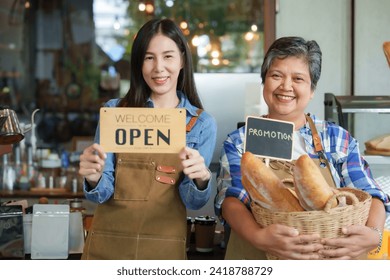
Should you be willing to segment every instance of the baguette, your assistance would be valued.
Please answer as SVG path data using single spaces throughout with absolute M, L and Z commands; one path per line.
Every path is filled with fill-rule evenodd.
M 266 198 L 263 197 L 256 188 L 250 181 L 248 177 L 246 175 L 242 175 L 242 183 L 245 189 L 248 193 L 252 201 L 253 200 L 254 201 L 262 207 L 267 209 L 272 210 L 273 207 Z
M 242 183 L 252 200 L 256 201 L 261 206 L 272 211 L 289 212 L 304 211 L 297 198 L 293 195 L 279 178 L 275 175 L 271 169 L 264 164 L 262 160 L 258 158 L 249 152 L 245 152 L 242 157 L 241 162 Z
M 301 155 L 297 160 L 294 167 L 294 187 L 300 203 L 305 210 L 323 210 L 326 204 L 331 197 L 339 191 L 336 188 L 329 186 L 321 172 L 319 168 L 311 158 L 307 155 Z M 337 200 L 331 205 L 331 209 L 332 208 L 337 206 Z

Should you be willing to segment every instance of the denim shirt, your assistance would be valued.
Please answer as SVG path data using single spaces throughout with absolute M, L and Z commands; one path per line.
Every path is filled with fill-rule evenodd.
M 216 139 L 217 128 L 215 119 L 207 112 L 203 111 L 197 120 L 191 131 L 186 134 L 186 145 L 198 151 L 204 158 L 206 166 L 209 166 L 213 155 Z M 83 188 L 85 196 L 88 200 L 98 203 L 103 203 L 112 197 L 114 192 L 115 178 L 115 170 L 116 158 L 115 153 L 107 153 L 103 174 L 96 187 L 92 189 L 84 179 Z M 186 208 L 193 210 L 199 209 L 205 205 L 211 196 L 212 188 L 210 179 L 206 188 L 202 190 L 198 189 L 194 181 L 185 176 L 179 187 L 179 192 L 182 200 Z M 198 115 L 196 112 L 198 108 L 192 105 L 187 98 L 182 92 L 178 91 L 177 94 L 180 102 L 177 108 L 186 108 L 186 123 L 188 123 L 192 117 Z M 116 107 L 121 99 L 110 99 L 103 107 Z M 96 130 L 94 143 L 100 143 L 100 131 L 99 124 Z M 149 99 L 144 107 L 154 108 L 153 100 Z

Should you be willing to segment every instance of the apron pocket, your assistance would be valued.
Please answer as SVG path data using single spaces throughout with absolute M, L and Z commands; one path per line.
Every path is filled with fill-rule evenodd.
M 148 200 L 149 194 L 152 187 L 152 183 L 154 179 L 155 170 L 155 166 L 154 162 L 145 160 L 137 159 L 132 160 L 130 159 L 121 159 L 117 161 L 116 180 L 116 184 L 114 196 L 114 199 L 119 200 L 141 200 L 145 201 Z
M 126 260 L 163 260 L 167 259 L 176 260 L 182 260 L 186 259 L 186 246 L 185 239 L 183 238 L 172 236 L 148 235 L 124 235 L 106 232 L 92 232 L 86 243 L 82 259 L 89 260 L 117 260 L 121 259 Z
M 187 258 L 186 251 L 186 245 L 185 238 L 183 238 L 172 236 L 150 235 L 140 235 L 138 245 L 137 259 L 142 260 L 183 260 Z
M 95 260 L 117 260 L 121 259 L 128 260 L 132 260 L 136 259 L 137 237 L 136 235 L 121 235 L 113 233 L 105 232 L 91 232 L 89 237 L 87 240 L 82 258 L 82 259 Z

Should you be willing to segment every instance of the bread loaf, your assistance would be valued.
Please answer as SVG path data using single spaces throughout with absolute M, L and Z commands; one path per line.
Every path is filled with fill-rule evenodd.
M 390 68 L 390 41 L 386 41 L 388 42 L 384 42 L 383 45 L 383 50 L 385 54 L 385 56 L 387 60 L 389 66 Z
M 295 164 L 294 169 L 294 187 L 300 203 L 305 210 L 323 210 L 326 204 L 331 197 L 339 191 L 335 188 L 330 186 L 326 181 L 321 172 L 319 168 L 311 158 L 307 155 L 303 155 L 298 158 Z M 337 206 L 337 202 L 336 200 L 331 207 Z
M 262 160 L 258 158 L 250 152 L 245 152 L 242 157 L 241 162 L 242 183 L 252 200 L 256 201 L 261 206 L 272 211 L 289 212 L 302 211 L 304 210 L 297 199 L 287 188 L 279 178 L 275 175 L 271 169 L 264 164 Z

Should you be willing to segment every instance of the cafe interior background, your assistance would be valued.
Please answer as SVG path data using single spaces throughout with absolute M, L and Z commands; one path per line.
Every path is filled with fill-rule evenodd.
M 14 145 L 11 152 L 1 157 L 0 202 L 16 199 L 27 199 L 30 205 L 36 203 L 41 195 L 48 196 L 50 203 L 64 203 L 75 198 L 81 199 L 87 212 L 93 214 L 94 205 L 82 199 L 81 180 L 77 174 L 78 156 L 94 135 L 100 106 L 110 98 L 123 96 L 128 89 L 130 73 L 129 60 L 132 39 L 142 24 L 153 17 L 171 17 L 180 25 L 192 49 L 197 86 L 206 110 L 216 117 L 218 127 L 217 144 L 211 167 L 215 179 L 221 145 L 227 134 L 248 116 L 266 113 L 267 108 L 261 96 L 260 68 L 265 51 L 275 38 L 294 35 L 318 41 L 323 53 L 323 70 L 314 98 L 307 109 L 319 117 L 339 121 L 332 107 L 331 115 L 326 114 L 325 93 L 330 93 L 334 96 L 369 96 L 375 99 L 359 105 L 368 108 L 348 115 L 350 128 L 364 153 L 364 142 L 389 133 L 390 100 L 375 101 L 378 96 L 388 98 L 390 91 L 390 67 L 383 52 L 383 43 L 390 40 L 390 1 L 384 0 L 293 0 L 138 0 L 1 0 L 0 5 L 0 107 L 15 110 L 25 137 L 23 141 Z M 57 179 L 50 183 L 46 177 L 45 186 L 52 191 L 37 194 L 33 185 L 20 185 L 7 182 L 6 170 L 27 168 L 30 164 L 35 175 L 56 170 Z M 389 177 L 390 158 L 381 155 L 368 157 L 376 177 Z M 211 201 L 199 211 L 188 211 L 188 216 L 215 215 Z M 64 170 L 64 156 L 68 159 Z M 13 178 L 20 181 L 20 173 Z M 27 162 L 28 152 L 33 154 Z M 216 229 L 223 229 L 219 222 Z M 378 113 L 377 107 L 384 108 Z

